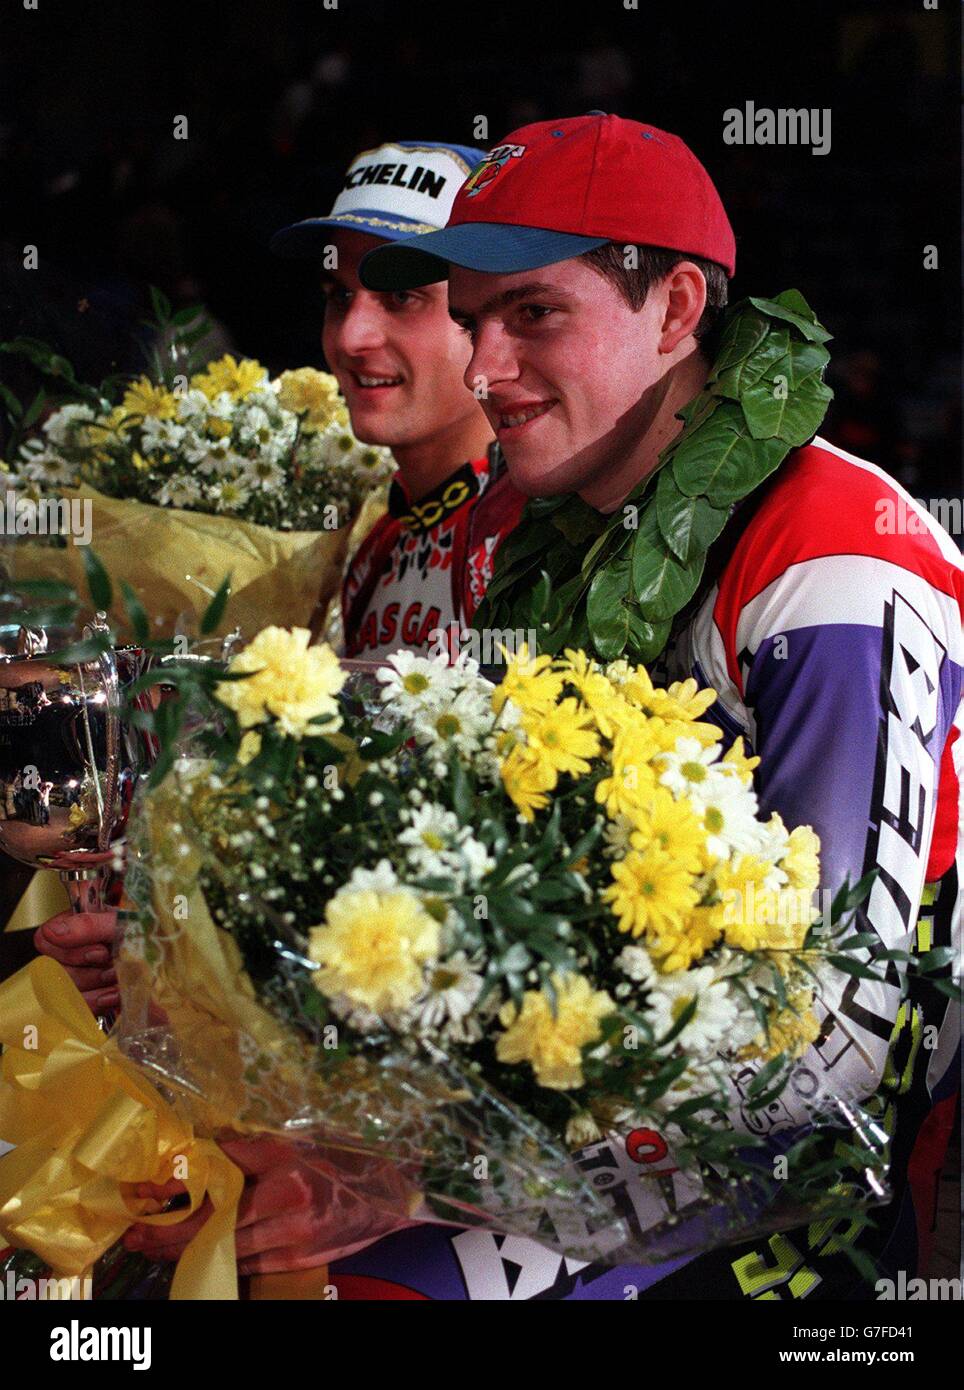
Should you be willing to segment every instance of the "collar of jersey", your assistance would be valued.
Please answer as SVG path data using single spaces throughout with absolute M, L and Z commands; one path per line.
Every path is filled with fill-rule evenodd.
M 417 534 L 429 531 L 481 490 L 476 465 L 468 461 L 426 495 L 414 503 L 410 500 L 401 480 L 396 477 L 391 483 L 388 499 L 388 512 L 408 531 Z

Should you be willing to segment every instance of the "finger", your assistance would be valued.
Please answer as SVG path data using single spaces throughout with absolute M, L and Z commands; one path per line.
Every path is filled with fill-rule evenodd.
M 84 994 L 103 991 L 108 989 L 116 991 L 117 987 L 117 980 L 116 971 L 112 968 L 105 969 L 89 968 L 65 967 L 74 985 Z
M 53 943 L 46 937 L 39 934 L 35 937 L 35 948 L 41 953 L 57 961 L 66 967 L 78 967 L 92 965 L 111 966 L 111 951 L 107 945 L 82 946 L 76 947 L 62 947 Z
M 137 1184 L 135 1188 L 136 1196 L 150 1198 L 160 1201 L 166 1201 L 175 1196 L 179 1196 L 187 1192 L 187 1188 L 183 1182 L 172 1178 L 161 1184 L 156 1184 L 147 1182 Z
M 207 1198 L 198 1211 L 179 1222 L 168 1225 L 156 1226 L 140 1222 L 136 1223 L 129 1228 L 123 1239 L 126 1249 L 143 1252 L 148 1258 L 177 1259 L 182 1251 L 201 1229 L 214 1209 Z
M 231 1158 L 249 1175 L 260 1175 L 281 1164 L 293 1162 L 298 1156 L 298 1152 L 294 1145 L 287 1141 L 265 1136 L 219 1139 L 220 1148 Z
M 118 935 L 118 920 L 116 911 L 97 913 L 62 913 L 42 924 L 35 934 L 35 943 L 40 951 L 40 941 L 46 941 L 53 947 L 72 948 L 103 944 L 112 944 Z
M 287 1272 L 324 1266 L 330 1262 L 329 1252 L 313 1252 L 309 1253 L 290 1247 L 280 1247 L 248 1258 L 238 1263 L 238 1271 L 241 1276 Z
M 103 991 L 86 992 L 81 995 L 84 1001 L 94 1014 L 101 1014 L 112 1010 L 116 1011 L 120 1006 L 120 992 L 114 988 Z
M 310 1210 L 314 1203 L 313 1187 L 305 1174 L 297 1169 L 284 1169 L 278 1168 L 257 1179 L 248 1186 L 240 1203 L 236 1225 L 239 1230 L 258 1221 L 282 1214 Z
M 280 1247 L 293 1247 L 305 1252 L 308 1247 L 317 1244 L 316 1224 L 309 1211 L 271 1217 L 236 1231 L 236 1256 L 240 1260 Z

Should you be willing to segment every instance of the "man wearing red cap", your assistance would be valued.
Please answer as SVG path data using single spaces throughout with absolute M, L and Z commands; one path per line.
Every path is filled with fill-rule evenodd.
M 605 659 L 620 653 L 662 659 L 671 676 L 690 676 L 719 693 L 712 712 L 729 742 L 741 735 L 760 762 L 754 780 L 762 813 L 778 811 L 788 825 L 811 824 L 821 837 L 822 888 L 875 877 L 857 926 L 877 941 L 869 954 L 949 945 L 960 928 L 959 883 L 964 569 L 950 537 L 882 471 L 814 436 L 830 394 L 820 381 L 826 334 L 797 293 L 747 302 L 736 353 L 714 360 L 715 328 L 735 266 L 735 238 L 707 172 L 678 138 L 651 126 L 592 112 L 584 117 L 530 125 L 507 136 L 463 185 L 445 230 L 373 251 L 360 266 L 361 282 L 380 291 L 448 279 L 450 312 L 473 342 L 465 382 L 485 385 L 481 399 L 509 468 L 477 510 L 466 600 L 470 612 L 492 588 L 477 622 L 528 627 L 540 564 L 560 593 L 541 630 L 551 651 L 556 630 Z M 864 1102 L 887 1134 L 894 1199 L 859 1242 L 886 1275 L 926 1259 L 936 1182 L 953 1116 L 958 1023 L 928 984 L 912 980 L 908 999 L 897 967 L 885 979 L 847 979 L 823 1002 L 822 1032 L 800 1063 L 801 1095 L 785 1093 L 753 1127 L 775 1134 L 808 1123 L 805 1091 Z M 402 1232 L 345 1263 L 335 1278 L 387 1280 L 434 1297 L 626 1297 L 625 1288 L 657 1297 L 874 1297 L 845 1255 L 857 1229 L 811 1227 L 653 1269 L 578 1269 L 529 1243 L 466 1232 L 454 1238 Z M 587 553 L 620 512 L 627 528 L 638 522 L 631 568 Z M 673 452 L 708 420 L 728 394 L 743 414 L 720 415 L 681 468 Z M 751 382 L 733 376 L 776 322 L 769 365 Z M 498 512 L 523 515 L 503 553 L 485 539 Z M 583 561 L 599 582 L 595 605 L 581 590 Z M 545 525 L 561 502 L 578 528 Z

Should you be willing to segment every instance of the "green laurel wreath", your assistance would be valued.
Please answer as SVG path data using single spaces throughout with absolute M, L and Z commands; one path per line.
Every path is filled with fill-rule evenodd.
M 703 391 L 678 414 L 685 427 L 659 457 L 657 468 L 634 489 L 615 513 L 605 517 L 575 495 L 529 500 L 516 531 L 501 545 L 489 589 L 472 622 L 476 629 L 537 630 L 539 651 L 554 654 L 568 646 L 584 649 L 604 662 L 624 656 L 636 662 L 650 662 L 665 646 L 674 619 L 697 591 L 710 545 L 721 533 L 735 505 L 757 488 L 783 461 L 791 449 L 812 439 L 834 394 L 822 379 L 830 355 L 823 344 L 831 338 L 798 290 L 787 290 L 772 300 L 750 297 L 732 306 L 724 316 L 717 354 Z

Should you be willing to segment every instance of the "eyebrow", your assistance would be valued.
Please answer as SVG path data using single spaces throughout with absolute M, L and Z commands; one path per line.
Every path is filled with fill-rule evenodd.
M 449 309 L 449 317 L 471 319 L 488 315 L 498 309 L 506 307 L 517 301 L 534 296 L 548 294 L 565 298 L 571 297 L 558 287 L 541 282 L 531 282 L 506 290 L 492 296 L 481 304 L 475 314 L 450 304 Z

